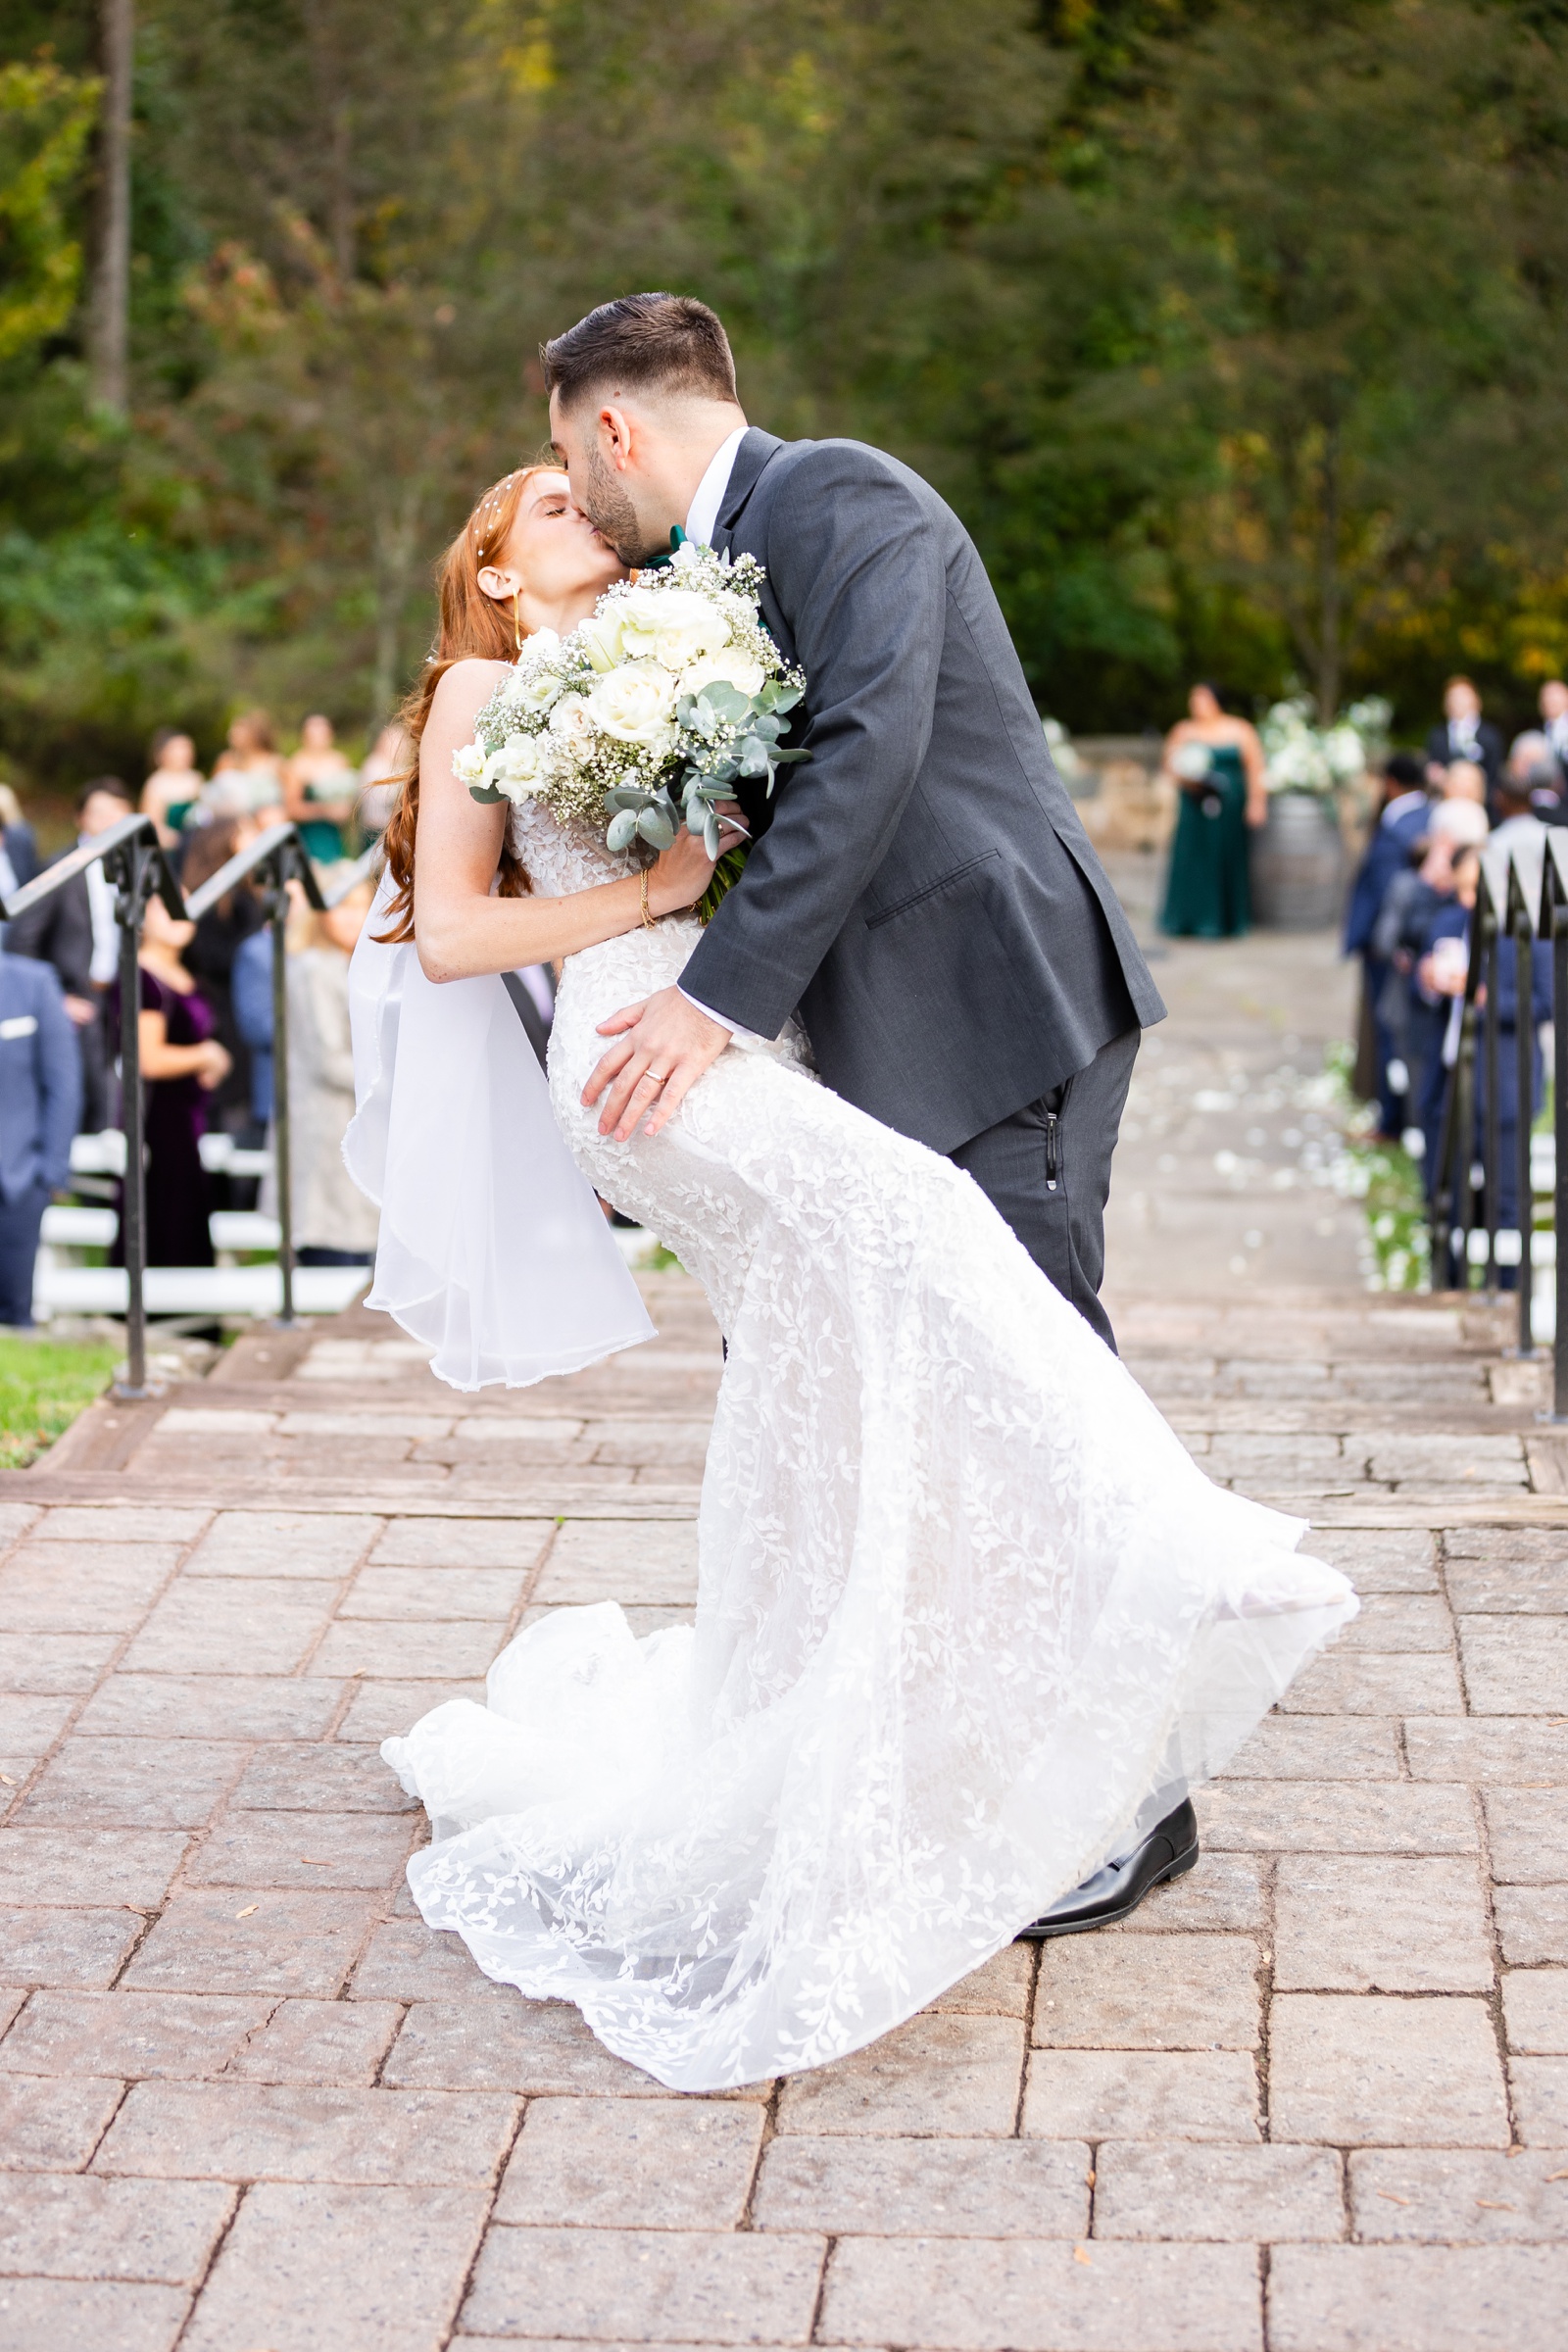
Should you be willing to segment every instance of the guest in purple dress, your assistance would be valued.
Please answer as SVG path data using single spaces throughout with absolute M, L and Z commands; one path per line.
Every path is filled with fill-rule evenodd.
M 230 1055 L 215 1035 L 215 1015 L 180 959 L 195 925 L 172 918 L 156 897 L 147 906 L 140 957 L 140 1053 L 145 1091 L 147 1262 L 152 1265 L 212 1265 L 214 1256 L 208 1224 L 209 1181 L 200 1157 L 200 1140 L 207 1128 L 207 1101 L 230 1069 Z

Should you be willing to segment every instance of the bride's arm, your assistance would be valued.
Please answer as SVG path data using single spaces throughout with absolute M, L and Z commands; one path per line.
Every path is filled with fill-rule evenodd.
M 642 920 L 641 882 L 637 873 L 563 898 L 500 898 L 490 895 L 504 838 L 507 804 L 479 805 L 452 773 L 453 755 L 472 739 L 475 718 L 505 673 L 505 663 L 466 659 L 454 664 L 437 685 L 421 745 L 416 852 L 415 937 L 420 964 L 428 979 L 441 982 L 558 960 L 637 927 Z M 700 838 L 684 833 L 649 871 L 649 907 L 656 916 L 695 905 L 713 873 Z

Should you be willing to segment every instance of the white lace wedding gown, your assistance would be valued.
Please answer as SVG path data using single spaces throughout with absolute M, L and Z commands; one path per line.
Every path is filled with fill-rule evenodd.
M 661 1235 L 704 1285 L 729 1345 L 700 1504 L 698 1620 L 637 1641 L 615 1605 L 559 1610 L 520 1634 L 490 1670 L 489 1704 L 444 1703 L 382 1751 L 435 1825 L 408 1876 L 425 1921 L 460 1934 L 485 1973 L 532 1996 L 570 1999 L 609 2047 L 673 2088 L 710 2091 L 821 2064 L 870 2041 L 947 1989 L 1225 1761 L 1309 1655 L 1356 1610 L 1345 1578 L 1294 1549 L 1303 1525 L 1211 1486 L 1123 1367 L 1051 1286 L 966 1173 L 870 1119 L 813 1080 L 799 1040 L 722 1054 L 659 1139 L 605 1142 L 579 1092 L 601 1051 L 596 1022 L 679 976 L 698 931 L 684 918 L 579 953 L 565 965 L 549 1056 L 554 1109 L 577 1160 L 603 1194 Z M 537 888 L 566 894 L 623 868 L 535 806 L 514 831 Z

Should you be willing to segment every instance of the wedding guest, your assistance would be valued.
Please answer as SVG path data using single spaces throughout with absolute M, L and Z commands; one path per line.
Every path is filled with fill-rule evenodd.
M 240 946 L 266 924 L 266 913 L 255 886 L 247 879 L 201 915 L 181 962 L 197 982 L 214 1018 L 215 1034 L 230 1058 L 230 1070 L 208 1103 L 209 1124 L 223 1130 L 250 1124 L 251 1076 L 247 1048 L 234 1011 L 232 971 Z M 221 819 L 197 828 L 187 839 L 180 884 L 187 899 L 256 838 L 261 826 L 254 816 Z
M 167 849 L 175 848 L 187 818 L 195 808 L 204 780 L 196 764 L 196 747 L 189 733 L 167 727 L 156 732 L 149 748 L 154 766 L 144 782 L 139 805 L 142 812 L 153 818 L 161 844 Z
M 1446 682 L 1444 700 L 1445 718 L 1432 729 L 1427 742 L 1428 780 L 1441 792 L 1444 772 L 1455 760 L 1470 762 L 1483 769 L 1489 796 L 1494 787 L 1502 766 L 1502 742 L 1497 728 L 1482 716 L 1482 701 L 1471 679 L 1457 675 Z
M 1535 777 L 1540 773 L 1539 763 L 1533 763 L 1528 756 L 1517 767 L 1512 758 L 1499 782 L 1495 798 L 1499 819 L 1490 836 L 1494 843 L 1513 852 L 1523 851 L 1539 860 L 1548 827 L 1535 805 Z
M 107 995 L 119 971 L 120 934 L 115 911 L 116 892 L 97 861 L 7 926 L 6 951 L 52 964 L 61 982 L 66 1012 L 75 1026 L 81 1059 L 83 1130 L 96 1133 L 113 1124 L 116 1107 L 106 1010 Z M 92 780 L 77 794 L 77 847 L 95 838 L 132 812 L 132 795 L 118 777 L 104 776 Z
M 354 816 L 359 779 L 355 770 L 335 743 L 332 720 L 318 712 L 303 720 L 300 747 L 284 769 L 284 812 L 299 828 L 305 850 L 318 865 L 342 858 L 345 847 L 344 830 Z
M 1403 1095 L 1390 1081 L 1390 1062 L 1396 1048 L 1378 1010 L 1389 967 L 1372 946 L 1373 932 L 1391 883 L 1406 867 L 1416 844 L 1425 840 L 1432 806 L 1425 790 L 1423 762 L 1409 753 L 1395 753 L 1388 758 L 1383 771 L 1381 807 L 1353 880 L 1347 912 L 1343 952 L 1361 957 L 1362 981 L 1355 1090 L 1362 1100 L 1378 1102 L 1380 1138 L 1396 1140 L 1402 1125 Z
M 1559 678 L 1544 682 L 1540 690 L 1538 705 L 1544 733 L 1559 771 L 1559 789 L 1568 796 L 1568 684 Z
M 1568 822 L 1568 812 L 1563 800 L 1563 773 L 1553 753 L 1549 737 L 1541 729 L 1528 729 L 1516 737 L 1511 745 L 1501 786 L 1522 794 L 1532 809 L 1544 824 Z
M 243 810 L 255 814 L 281 808 L 283 801 L 283 774 L 270 718 L 265 710 L 258 709 L 239 713 L 230 723 L 225 750 L 219 757 L 212 781 L 202 794 L 202 805 L 216 814 L 237 814 L 236 794 L 243 790 Z M 220 784 L 223 788 L 215 801 L 214 793 Z
M 311 916 L 304 927 L 308 945 L 287 959 L 288 1052 L 294 1236 L 297 1259 L 303 1265 L 369 1264 L 375 1249 L 380 1213 L 349 1177 L 342 1158 L 342 1141 L 356 1107 L 349 1004 L 349 964 L 374 894 L 368 879 L 333 908 Z
M 210 1265 L 215 1261 L 209 1229 L 210 1183 L 200 1155 L 200 1139 L 208 1130 L 208 1102 L 231 1069 L 229 1054 L 215 1034 L 215 1017 L 182 959 L 196 929 L 189 921 L 175 921 L 156 895 L 146 906 L 140 953 L 139 1054 L 146 1094 L 146 1262 L 155 1265 Z M 123 1227 L 116 1248 L 116 1262 L 122 1262 Z
M 1504 934 L 1497 948 L 1497 1022 L 1500 1044 L 1497 1057 L 1498 1161 L 1489 1176 L 1494 1187 L 1498 1228 L 1517 1231 L 1519 1215 L 1517 1173 L 1519 1100 L 1516 1042 L 1520 1018 L 1529 1022 L 1533 1033 L 1531 1120 L 1539 1113 L 1544 1098 L 1544 1061 L 1539 1035 L 1552 1012 L 1552 952 L 1548 942 L 1534 941 L 1526 991 L 1521 989 L 1515 942 Z M 1454 856 L 1454 900 L 1434 918 L 1428 950 L 1417 968 L 1421 984 L 1447 1010 L 1442 1060 L 1450 1070 L 1457 1054 L 1460 1007 L 1467 982 L 1471 923 L 1479 891 L 1480 851 L 1468 847 Z M 1475 1128 L 1470 1150 L 1475 1157 L 1484 1153 L 1487 1125 L 1487 1057 L 1478 1052 L 1476 1060 Z M 1519 1272 L 1516 1265 L 1497 1269 L 1499 1288 L 1517 1289 Z M 1437 1190 L 1436 1142 L 1429 1159 L 1429 1190 Z
M 397 780 L 405 773 L 412 756 L 401 721 L 394 720 L 382 729 L 360 771 L 361 791 L 356 813 L 364 834 L 376 838 L 385 830 L 399 788 Z
M 1465 760 L 1456 760 L 1442 771 L 1436 788 L 1440 799 L 1470 802 L 1486 810 L 1489 796 L 1488 779 L 1485 771 L 1478 763 Z
M 40 868 L 34 829 L 25 819 L 16 793 L 9 784 L 0 783 L 0 901 L 7 900 L 35 876 Z
M 1161 772 L 1176 783 L 1180 800 L 1159 927 L 1170 935 L 1218 939 L 1243 935 L 1250 925 L 1247 830 L 1262 825 L 1267 815 L 1266 770 L 1260 741 L 1250 723 L 1225 712 L 1216 687 L 1200 682 L 1190 690 L 1188 715 L 1169 731 L 1164 748 Z
M 236 1031 L 245 1048 L 250 1074 L 249 1118 L 244 1140 L 255 1148 L 263 1147 L 272 1114 L 273 1091 L 272 1068 L 273 1033 L 272 967 L 272 933 L 268 925 L 241 942 L 235 953 L 230 977 L 231 999 Z
M 1456 798 L 1431 806 L 1427 835 L 1404 869 L 1391 880 L 1372 934 L 1372 951 L 1383 971 L 1378 1006 L 1379 1023 L 1391 1042 L 1391 1059 L 1404 1071 L 1404 1088 L 1396 1090 L 1399 1125 L 1386 1130 L 1386 1140 L 1397 1140 L 1409 1124 L 1422 1134 L 1428 1169 L 1436 1149 L 1444 1084 L 1442 1052 L 1448 1008 L 1426 993 L 1416 975 L 1440 911 L 1454 901 L 1454 857 L 1479 848 L 1489 834 L 1485 811 L 1468 799 Z
M 46 963 L 0 951 L 0 1325 L 23 1328 L 31 1324 L 34 1270 L 43 1212 L 52 1192 L 64 1189 L 70 1177 L 70 1151 L 80 1113 L 81 1067 L 75 1033 L 66 1011 L 60 982 Z

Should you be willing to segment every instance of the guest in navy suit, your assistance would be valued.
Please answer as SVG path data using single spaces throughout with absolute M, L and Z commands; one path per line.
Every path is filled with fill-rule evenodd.
M 0 1325 L 30 1326 L 34 1264 L 43 1210 L 52 1192 L 69 1181 L 71 1142 L 76 1131 L 81 1100 L 81 1066 L 74 1029 L 66 1011 L 59 977 L 46 963 L 0 952 Z
M 1345 954 L 1360 956 L 1363 965 L 1361 1029 L 1364 1049 L 1357 1061 L 1356 1092 L 1379 1102 L 1379 1130 L 1384 1137 L 1397 1139 L 1408 1119 L 1406 1093 L 1391 1084 L 1390 1063 L 1396 1059 L 1395 1043 L 1378 1009 L 1388 978 L 1388 962 L 1375 952 L 1373 933 L 1390 885 L 1407 866 L 1429 828 L 1432 806 L 1425 791 L 1422 762 L 1411 754 L 1395 753 L 1385 766 L 1383 808 L 1369 839 L 1350 893 L 1344 943 Z

